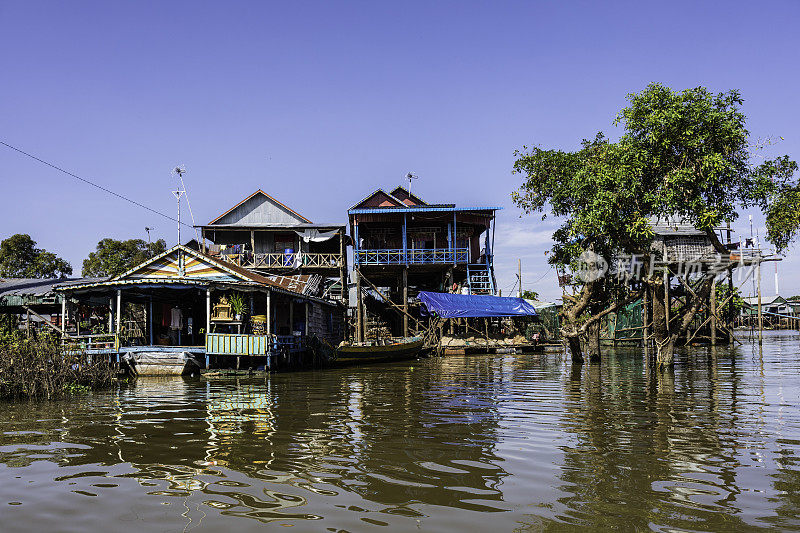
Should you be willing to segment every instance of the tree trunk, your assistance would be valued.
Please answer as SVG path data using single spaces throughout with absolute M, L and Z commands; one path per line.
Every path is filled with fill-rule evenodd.
M 673 366 L 674 361 L 674 351 L 676 336 L 671 334 L 668 338 L 656 343 L 657 359 L 657 363 L 660 369 L 662 369 Z
M 573 363 L 582 364 L 584 361 L 581 348 L 580 338 L 577 333 L 572 333 L 568 335 L 564 335 L 568 343 Z
M 589 357 L 590 363 L 598 363 L 601 361 L 600 344 L 600 321 L 594 321 L 587 329 L 587 350 Z

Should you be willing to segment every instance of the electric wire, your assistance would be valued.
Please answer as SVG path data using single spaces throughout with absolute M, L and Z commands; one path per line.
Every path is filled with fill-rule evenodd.
M 34 160 L 52 168 L 94 187 L 123 200 L 174 222 L 178 222 L 187 227 L 192 227 L 194 226 L 179 221 L 175 218 L 122 195 L 80 176 L 66 170 L 58 166 L 27 152 L 9 144 L 3 141 L 0 141 L 1 144 L 9 148 Z

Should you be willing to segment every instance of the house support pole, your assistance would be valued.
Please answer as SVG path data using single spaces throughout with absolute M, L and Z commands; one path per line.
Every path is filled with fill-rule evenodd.
M 757 275 L 758 279 L 757 284 L 758 311 L 759 345 L 763 344 L 763 326 L 762 303 L 761 280 L 761 259 L 760 252 L 757 261 Z
M 206 327 L 205 331 L 206 337 L 211 333 L 211 288 L 207 286 L 206 293 Z
M 271 291 L 267 291 L 266 296 L 266 334 L 271 336 L 272 332 L 272 326 L 271 295 Z
M 152 296 L 149 298 L 148 313 L 148 325 L 149 339 L 149 343 L 152 347 L 154 344 L 153 317 L 153 301 Z
M 356 279 L 356 290 L 357 294 L 356 311 L 356 341 L 360 343 L 364 341 L 364 331 L 363 324 L 364 320 L 363 311 L 362 283 L 360 269 L 355 269 Z
M 408 266 L 404 265 L 402 273 L 403 297 L 403 336 L 408 338 L 409 334 L 408 309 Z
M 710 319 L 710 329 L 711 345 L 716 347 L 717 341 L 717 315 L 716 317 L 717 310 L 716 287 L 716 281 L 712 282 L 709 306 L 711 316 Z
M 67 295 L 64 293 L 62 293 L 61 310 L 61 323 L 62 341 L 66 336 L 66 307 Z
M 341 289 L 341 299 L 343 303 L 348 304 L 348 289 L 346 275 L 346 267 L 345 263 L 346 257 L 344 243 L 344 230 L 341 230 L 339 234 L 339 265 Z
M 116 299 L 116 339 L 115 343 L 117 350 L 120 346 L 120 338 L 122 323 L 122 290 L 117 288 Z

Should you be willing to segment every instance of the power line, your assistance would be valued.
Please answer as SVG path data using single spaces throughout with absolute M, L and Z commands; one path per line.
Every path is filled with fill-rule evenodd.
M 0 140 L 1 144 L 36 161 L 52 168 L 94 187 L 114 196 L 156 214 L 175 222 L 178 222 L 188 227 L 193 227 L 190 225 L 179 221 L 175 218 L 168 215 L 115 192 L 108 189 L 87 179 L 77 175 L 49 162 Z

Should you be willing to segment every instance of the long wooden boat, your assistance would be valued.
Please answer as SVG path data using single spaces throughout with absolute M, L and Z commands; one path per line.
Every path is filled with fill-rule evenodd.
M 388 339 L 376 341 L 368 341 L 361 343 L 342 343 L 337 347 L 335 364 L 343 364 L 366 363 L 397 361 L 414 358 L 422 349 L 424 340 L 421 336 L 396 339 Z

